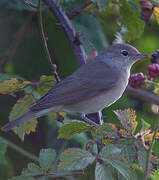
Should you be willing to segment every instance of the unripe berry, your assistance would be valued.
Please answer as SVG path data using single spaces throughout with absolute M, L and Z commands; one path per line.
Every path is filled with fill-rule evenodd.
M 135 73 L 137 74 L 132 74 L 129 78 L 129 85 L 133 88 L 141 88 L 145 87 L 145 80 L 146 78 L 143 73 Z

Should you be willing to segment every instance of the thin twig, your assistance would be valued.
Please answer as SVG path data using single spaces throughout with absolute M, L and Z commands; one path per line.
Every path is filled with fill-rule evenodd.
M 24 0 L 25 4 L 26 4 L 31 7 L 37 9 L 39 7 L 28 0 Z
M 1 137 L 6 143 L 7 145 L 21 154 L 34 161 L 38 162 L 38 157 L 37 157 L 34 155 L 30 153 L 25 150 L 14 144 L 8 140 L 2 137 Z
M 45 49 L 47 56 L 52 68 L 54 75 L 56 79 L 57 83 L 60 82 L 60 79 L 56 70 L 57 69 L 56 64 L 53 63 L 51 57 L 48 47 L 47 41 L 45 36 L 43 24 L 42 18 L 41 7 L 41 0 L 37 1 L 40 2 L 38 4 L 39 16 L 40 28 L 42 36 L 42 38 Z
M 69 19 L 72 19 L 76 16 L 82 14 L 85 8 L 87 8 L 91 3 L 92 5 L 92 1 L 86 1 L 80 8 L 76 8 L 67 13 L 67 17 L 68 15 Z
M 147 153 L 146 161 L 146 165 L 144 173 L 144 179 L 147 180 L 148 179 L 149 171 L 149 166 L 151 159 L 151 152 L 153 145 L 154 145 L 156 136 L 159 129 L 159 119 L 157 119 L 156 122 L 155 127 L 154 134 L 152 138 L 152 140 Z

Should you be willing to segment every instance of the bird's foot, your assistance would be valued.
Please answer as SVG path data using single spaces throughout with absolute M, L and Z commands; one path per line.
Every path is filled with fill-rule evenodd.
M 84 121 L 91 125 L 96 127 L 96 129 L 99 125 L 93 121 L 86 117 L 86 115 L 82 114 L 81 117 Z

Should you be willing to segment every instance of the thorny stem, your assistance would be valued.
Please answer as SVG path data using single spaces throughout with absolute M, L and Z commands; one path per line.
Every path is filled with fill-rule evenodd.
M 56 66 L 57 65 L 53 64 L 50 53 L 48 47 L 47 41 L 45 36 L 43 24 L 42 18 L 41 7 L 41 0 L 37 1 L 39 2 L 38 5 L 39 16 L 40 28 L 43 42 L 47 56 L 53 71 L 55 78 L 58 84 L 59 81 L 60 83 L 60 79 L 56 70 Z
M 149 166 L 151 158 L 151 152 L 153 145 L 154 145 L 156 136 L 159 129 L 159 119 L 157 119 L 156 122 L 155 127 L 154 134 L 152 138 L 152 140 L 147 153 L 146 161 L 146 165 L 144 173 L 144 176 L 145 180 L 149 179 L 148 178 L 149 170 Z
M 28 152 L 25 150 L 14 144 L 8 140 L 3 137 L 1 137 L 6 143 L 7 145 L 21 154 L 34 161 L 38 162 L 38 157 L 37 157 L 29 152 Z

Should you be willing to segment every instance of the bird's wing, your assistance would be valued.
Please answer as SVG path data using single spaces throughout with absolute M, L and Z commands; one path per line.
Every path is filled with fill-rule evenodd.
M 44 109 L 46 109 L 57 106 L 71 104 L 88 99 L 99 94 L 109 90 L 113 87 L 115 86 L 118 81 L 119 75 L 119 73 L 116 68 L 112 68 L 107 65 L 102 61 L 100 61 L 95 59 L 82 66 L 75 72 L 60 82 L 43 96 L 37 101 L 35 103 L 30 109 L 32 111 L 38 111 Z

